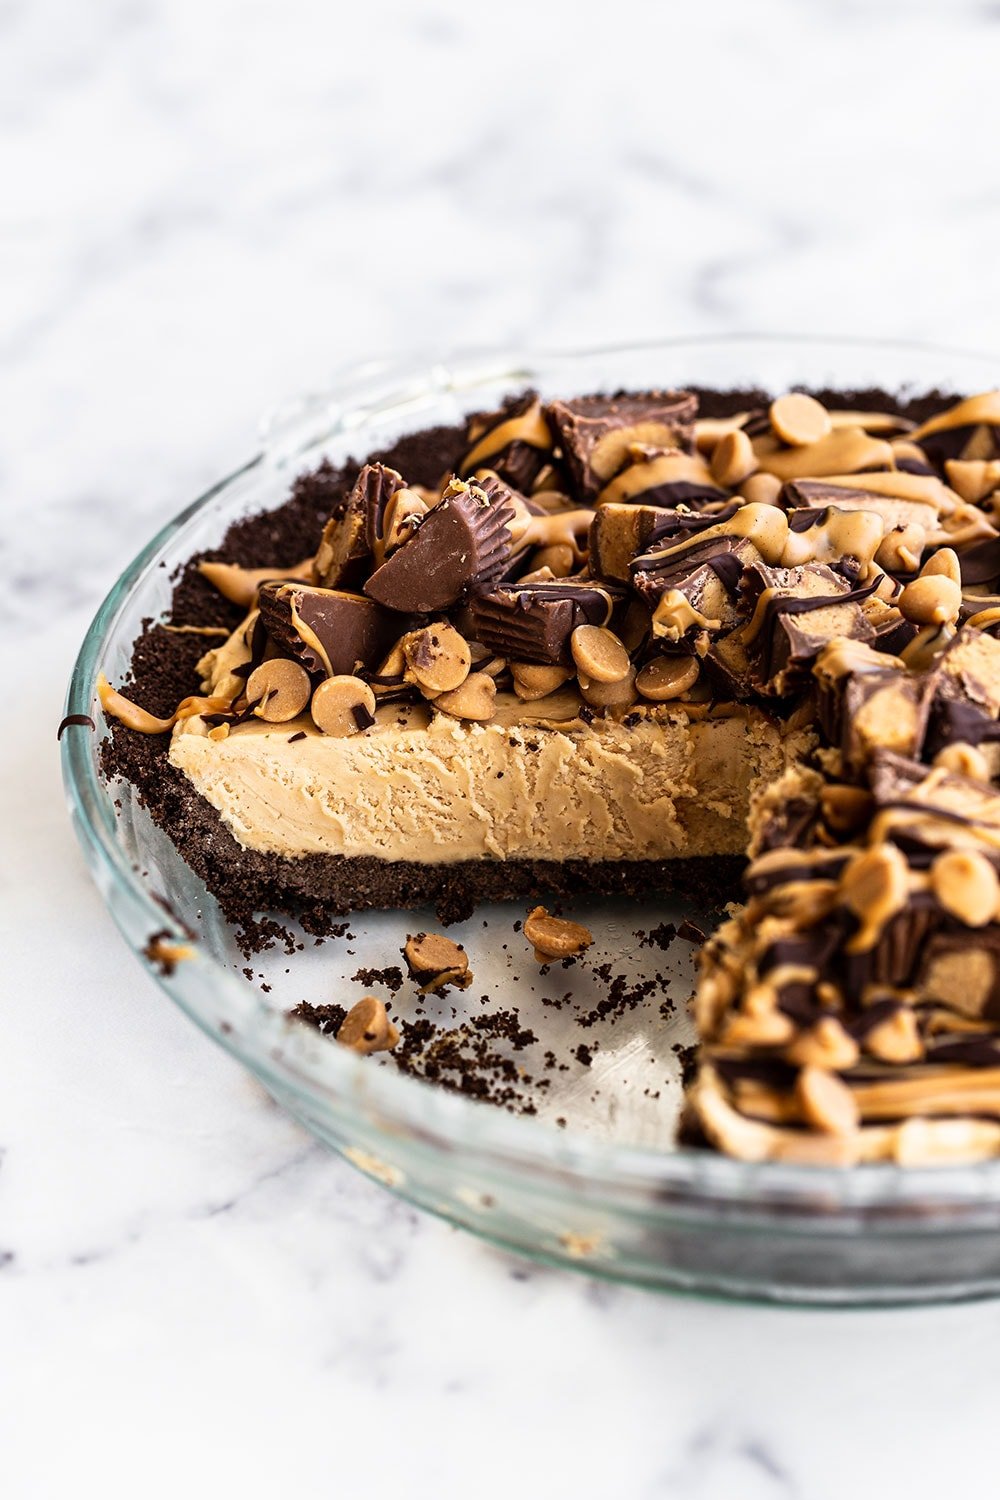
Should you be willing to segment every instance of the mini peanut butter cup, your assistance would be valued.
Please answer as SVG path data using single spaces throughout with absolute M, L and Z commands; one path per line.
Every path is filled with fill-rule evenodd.
M 557 437 L 581 498 L 593 500 L 608 481 L 629 463 L 629 449 L 638 443 L 657 448 L 678 448 L 688 453 L 692 451 L 698 397 L 686 392 L 651 392 L 637 396 L 615 397 L 590 396 L 567 401 L 553 401 L 546 409 L 546 416 Z
M 402 475 L 377 461 L 363 466 L 353 487 L 343 504 L 332 513 L 325 526 L 315 560 L 314 570 L 317 583 L 328 588 L 356 585 L 362 581 L 383 534 L 386 510 L 392 497 L 405 486 Z
M 494 503 L 481 485 L 452 479 L 439 502 L 414 527 L 407 538 L 364 584 L 366 594 L 383 606 L 404 613 L 431 613 L 449 608 L 470 593 L 487 591 L 507 566 L 511 552 L 511 539 L 507 523 L 513 519 L 513 511 L 505 501 Z
M 363 595 L 317 587 L 279 582 L 262 586 L 259 600 L 260 618 L 270 638 L 281 651 L 297 660 L 311 674 L 337 675 L 352 674 L 360 667 L 373 668 L 380 662 L 399 633 L 400 620 Z
M 627 591 L 615 584 L 560 579 L 555 581 L 508 585 L 471 601 L 470 611 L 473 630 L 478 641 L 506 659 L 524 662 L 571 665 L 570 641 L 574 630 L 581 625 L 607 626 L 617 605 L 624 601 Z

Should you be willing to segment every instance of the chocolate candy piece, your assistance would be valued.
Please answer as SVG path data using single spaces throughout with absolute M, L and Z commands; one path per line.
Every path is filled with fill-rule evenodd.
M 652 392 L 642 395 L 607 398 L 595 396 L 549 403 L 545 413 L 565 454 L 566 461 L 580 498 L 593 500 L 612 477 L 628 464 L 632 445 L 642 444 L 657 448 L 677 448 L 689 453 L 693 450 L 694 422 L 697 410 L 697 397 L 688 392 Z
M 932 758 L 944 747 L 957 743 L 979 746 L 1000 740 L 1000 640 L 966 624 L 945 649 L 932 671 L 934 695 L 925 753 Z
M 334 510 L 325 526 L 314 564 L 315 577 L 318 584 L 329 589 L 360 583 L 367 569 L 366 563 L 374 554 L 383 534 L 386 508 L 392 496 L 405 485 L 400 473 L 379 463 L 370 463 L 363 466 L 351 491 L 340 507 Z
M 400 622 L 375 603 L 361 595 L 299 584 L 275 582 L 263 585 L 260 592 L 260 618 L 271 639 L 283 652 L 297 660 L 312 674 L 336 675 L 353 674 L 359 667 L 374 668 L 400 633 Z
M 842 577 L 823 564 L 811 564 L 795 568 L 775 568 L 756 562 L 746 568 L 742 579 L 744 595 L 753 608 L 752 617 L 743 634 L 744 643 L 748 646 L 756 683 L 763 692 L 781 694 L 801 679 L 829 640 L 838 637 L 869 643 L 875 634 L 861 607 L 861 602 L 871 596 L 879 580 L 854 591 Z
M 786 483 L 781 496 L 782 506 L 791 511 L 800 508 L 821 511 L 833 506 L 840 510 L 864 510 L 874 512 L 881 516 L 887 531 L 895 527 L 917 524 L 929 531 L 937 528 L 938 510 L 931 499 L 914 499 L 899 495 L 890 495 L 867 489 L 810 479 L 799 479 Z
M 518 491 L 528 493 L 550 461 L 553 438 L 537 396 L 529 392 L 525 396 L 511 400 L 494 413 L 478 414 L 470 419 L 467 431 L 468 448 L 459 468 L 462 475 L 468 475 L 483 467 L 488 467 Z
M 995 591 L 1000 582 L 1000 537 L 986 539 L 958 549 L 957 553 L 960 567 L 963 586 L 972 587 L 991 586 L 991 591 Z
M 482 486 L 455 479 L 449 483 L 442 498 L 415 527 L 406 541 L 373 573 L 364 586 L 366 595 L 401 613 L 431 613 L 449 608 L 469 593 L 486 592 L 508 564 L 512 549 L 508 523 L 514 519 L 514 511 L 503 499 L 494 503 Z
M 664 450 L 640 447 L 631 449 L 626 466 L 601 489 L 594 503 L 599 507 L 611 503 L 641 503 L 666 507 L 684 505 L 700 510 L 710 506 L 726 505 L 731 499 L 728 491 L 717 486 L 702 456 L 688 454 L 676 448 Z
M 581 624 L 607 625 L 617 604 L 625 600 L 626 591 L 618 586 L 565 579 L 527 584 L 511 584 L 471 601 L 470 623 L 476 640 L 505 658 L 518 661 L 571 665 L 570 640 L 574 629 Z
M 706 513 L 642 504 L 612 503 L 601 506 L 595 511 L 589 534 L 589 567 L 594 576 L 630 582 L 630 564 L 637 556 L 672 537 L 686 537 L 729 518 L 739 508 L 737 503 L 729 502 L 723 507 L 710 508 Z
M 948 460 L 988 461 L 1000 456 L 1000 391 L 995 390 L 959 401 L 955 406 L 924 423 L 910 434 L 910 441 L 919 445 L 931 460 L 940 466 Z
M 630 569 L 633 587 L 650 604 L 656 604 L 664 593 L 672 589 L 682 589 L 690 598 L 703 590 L 713 573 L 724 593 L 735 594 L 745 565 L 757 560 L 759 555 L 751 543 L 734 535 L 719 535 L 698 539 L 689 534 L 666 538 L 658 544 L 655 539 L 649 549 L 634 559 Z

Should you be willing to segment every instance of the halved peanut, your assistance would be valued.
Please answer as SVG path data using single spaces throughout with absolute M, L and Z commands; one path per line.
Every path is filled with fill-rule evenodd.
M 973 850 L 950 850 L 938 856 L 931 867 L 931 886 L 941 906 L 966 925 L 975 928 L 984 926 L 994 919 L 1000 900 L 1000 884 L 993 866 L 983 855 Z
M 805 1066 L 799 1074 L 796 1083 L 796 1097 L 807 1122 L 825 1133 L 837 1136 L 851 1135 L 858 1127 L 860 1116 L 858 1105 L 850 1089 L 836 1074 L 814 1066 Z
M 941 625 L 957 620 L 962 604 L 962 591 L 960 585 L 944 573 L 934 574 L 925 573 L 905 585 L 898 598 L 898 607 L 904 618 L 918 625 Z
M 438 694 L 432 701 L 435 709 L 459 719 L 480 722 L 485 722 L 493 717 L 496 707 L 496 683 L 493 677 L 485 672 L 473 672 L 455 689 Z
M 562 666 L 533 663 L 511 662 L 511 668 L 514 690 L 518 698 L 525 702 L 535 701 L 556 691 L 574 675 L 570 669 Z

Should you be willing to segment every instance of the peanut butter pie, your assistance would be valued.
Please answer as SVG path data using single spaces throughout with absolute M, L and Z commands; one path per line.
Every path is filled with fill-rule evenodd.
M 266 913 L 292 913 L 309 932 L 324 933 L 347 911 L 435 904 L 444 920 L 467 916 L 479 899 L 673 890 L 715 906 L 744 887 L 744 904 L 704 946 L 696 1008 L 700 1053 L 686 1125 L 691 1136 L 737 1156 L 823 1162 L 963 1160 L 1000 1153 L 1000 397 L 894 399 L 881 392 L 654 391 L 543 402 L 530 392 L 457 428 L 423 431 L 362 463 L 303 476 L 282 509 L 235 525 L 219 552 L 193 559 L 177 584 L 171 617 L 139 638 L 128 687 L 98 686 L 113 731 L 103 751 L 107 773 L 126 777 L 249 940 L 267 940 Z

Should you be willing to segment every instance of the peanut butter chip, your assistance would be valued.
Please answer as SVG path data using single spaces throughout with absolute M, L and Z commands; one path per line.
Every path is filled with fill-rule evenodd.
M 813 398 L 803 393 L 791 393 L 780 397 L 772 403 L 769 414 L 772 427 L 777 436 L 786 443 L 793 446 L 803 446 L 821 440 L 833 430 L 830 415 L 824 406 Z
M 951 850 L 938 856 L 931 869 L 931 883 L 934 893 L 943 908 L 969 927 L 977 928 L 987 925 L 996 914 L 1000 895 L 1000 883 L 993 867 L 984 856 L 974 851 Z
M 857 1129 L 859 1122 L 859 1108 L 849 1087 L 834 1074 L 814 1066 L 807 1066 L 800 1072 L 796 1084 L 796 1098 L 808 1123 L 825 1133 L 840 1136 L 849 1135 Z
M 886 923 L 905 906 L 908 898 L 908 866 L 901 852 L 893 845 L 884 845 L 866 850 L 850 860 L 841 877 L 840 894 L 846 905 L 859 919 L 859 929 L 846 945 L 849 953 L 865 952 L 877 942 Z
M 837 1071 L 852 1067 L 858 1061 L 859 1047 L 835 1016 L 823 1016 L 812 1026 L 801 1032 L 787 1048 L 787 1059 L 803 1067 L 813 1067 Z
M 557 691 L 573 674 L 568 668 L 543 664 L 512 662 L 511 669 L 515 694 L 523 701 L 535 701 Z
M 650 662 L 638 673 L 635 684 L 637 691 L 645 698 L 654 702 L 664 702 L 678 697 L 693 687 L 699 676 L 700 666 L 695 657 L 661 655 Z
M 864 1038 L 864 1048 L 870 1055 L 883 1062 L 902 1064 L 918 1061 L 925 1055 L 914 1012 L 903 1005 L 889 1017 L 870 1030 Z
M 445 622 L 426 626 L 403 637 L 402 644 L 408 675 L 423 691 L 433 694 L 449 692 L 459 687 L 468 674 L 471 666 L 471 652 L 468 644 L 454 627 Z
M 973 779 L 985 782 L 990 782 L 990 770 L 986 758 L 978 748 L 965 742 L 957 742 L 944 747 L 935 757 L 933 763 L 935 767 L 939 767 Z
M 442 934 L 419 933 L 407 937 L 403 953 L 411 978 L 422 980 L 421 993 L 439 992 L 449 985 L 466 988 L 473 978 L 465 949 Z
M 728 488 L 736 488 L 752 475 L 757 467 L 757 459 L 750 439 L 744 431 L 737 429 L 723 436 L 713 451 L 710 463 L 711 474 L 717 483 Z
M 347 737 L 369 727 L 374 720 L 375 696 L 370 687 L 355 676 L 333 676 L 321 683 L 314 692 L 311 705 L 311 713 L 316 726 L 325 734 L 337 737 Z
M 777 505 L 782 488 L 782 482 L 777 476 L 767 473 L 754 473 L 740 484 L 740 494 L 749 503 Z
M 577 678 L 581 696 L 589 707 L 601 710 L 619 709 L 631 707 L 636 701 L 635 683 L 636 679 L 635 667 L 630 667 L 627 676 L 617 683 L 602 683 L 587 677 L 582 671 Z
M 957 619 L 962 603 L 962 591 L 960 585 L 945 574 L 929 574 L 925 573 L 905 585 L 898 598 L 898 608 L 906 619 L 919 625 L 941 625 Z
M 434 708 L 459 719 L 481 722 L 490 720 L 495 713 L 496 683 L 493 677 L 486 672 L 473 672 L 457 688 L 437 695 L 433 701 Z
M 924 564 L 920 571 L 922 577 L 935 576 L 939 575 L 949 578 L 960 588 L 962 584 L 961 568 L 958 556 L 952 547 L 942 547 L 931 555 Z
M 573 630 L 570 642 L 573 659 L 580 673 L 592 682 L 608 684 L 618 683 L 628 676 L 630 664 L 628 653 L 619 638 L 604 626 L 582 625 Z
M 336 1040 L 342 1045 L 362 1054 L 369 1054 L 393 1048 L 399 1040 L 399 1032 L 393 1023 L 389 1020 L 384 1003 L 375 997 L 368 996 L 361 1000 L 350 1009 L 336 1034 Z
M 531 911 L 524 923 L 524 936 L 533 947 L 536 960 L 540 963 L 566 958 L 582 952 L 594 942 L 591 932 L 584 926 L 568 920 L 551 916 L 544 907 L 538 906 Z
M 265 662 L 255 669 L 248 680 L 246 690 L 248 703 L 252 705 L 254 714 L 267 722 L 282 723 L 294 718 L 304 710 L 310 699 L 310 681 L 305 669 L 298 663 L 286 658 L 276 658 Z

